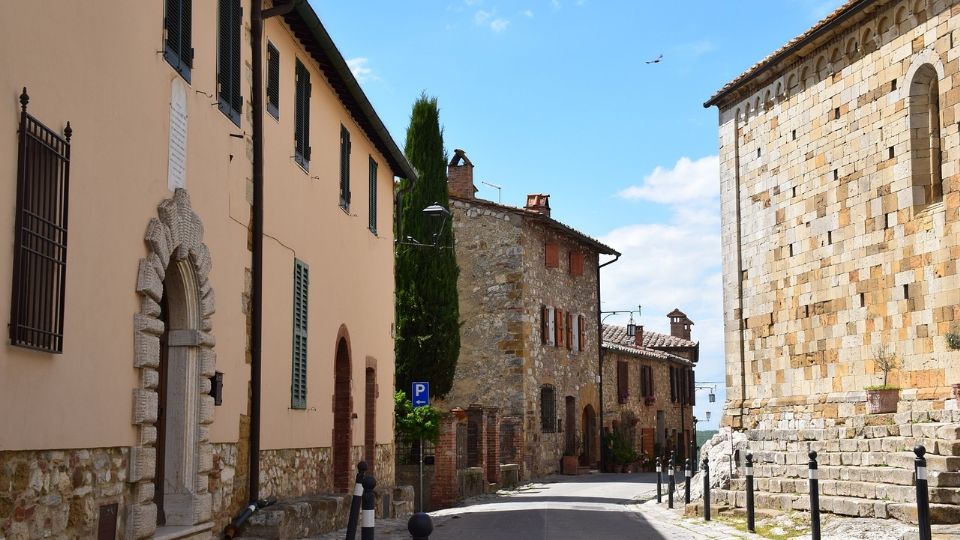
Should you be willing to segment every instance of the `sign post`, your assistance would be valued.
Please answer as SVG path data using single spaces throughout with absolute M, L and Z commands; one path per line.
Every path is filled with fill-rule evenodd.
M 411 400 L 414 408 L 429 406 L 429 381 L 412 382 L 412 396 Z M 423 484 L 424 472 L 423 468 L 424 464 L 423 453 L 423 439 L 421 435 L 419 442 L 419 489 L 418 493 L 419 505 L 418 512 L 424 512 L 423 501 Z

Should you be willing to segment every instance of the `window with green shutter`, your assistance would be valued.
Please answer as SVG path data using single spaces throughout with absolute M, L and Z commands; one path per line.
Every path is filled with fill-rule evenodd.
M 368 225 L 371 232 L 377 235 L 377 187 L 378 165 L 376 161 L 370 156 L 369 161 L 369 221 Z
M 297 60 L 295 74 L 295 116 L 294 120 L 295 132 L 295 161 L 308 171 L 311 151 L 309 143 L 309 129 L 310 97 L 311 89 L 310 76 L 304 64 Z
M 191 39 L 192 11 L 192 0 L 165 0 L 164 23 L 165 43 L 163 54 L 166 61 L 189 83 L 191 82 L 191 69 L 194 54 Z
M 307 379 L 307 364 L 308 334 L 307 328 L 308 318 L 308 303 L 309 267 L 302 261 L 295 259 L 294 272 L 293 327 L 292 366 L 291 389 L 291 409 L 306 409 Z
M 275 118 L 279 119 L 279 51 L 270 43 L 267 44 L 267 71 L 266 94 L 267 101 L 266 106 L 267 111 Z
M 351 147 L 350 134 L 346 127 L 341 124 L 340 137 L 340 206 L 344 209 L 349 209 L 350 201 L 350 159 Z
M 218 108 L 239 127 L 242 107 L 242 97 L 240 87 L 241 78 L 240 73 L 241 62 L 240 53 L 240 34 L 242 26 L 242 9 L 240 0 L 219 0 L 218 70 L 217 78 L 218 88 Z

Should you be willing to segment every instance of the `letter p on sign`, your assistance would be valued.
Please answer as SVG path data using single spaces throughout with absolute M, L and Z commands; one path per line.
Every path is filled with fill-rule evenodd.
M 412 403 L 414 407 L 420 407 L 429 405 L 429 382 L 412 382 Z

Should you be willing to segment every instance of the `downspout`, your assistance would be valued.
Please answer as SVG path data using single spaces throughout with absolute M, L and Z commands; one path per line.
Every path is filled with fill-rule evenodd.
M 263 21 L 271 17 L 288 13 L 302 0 L 297 0 L 265 10 L 262 9 L 262 0 L 251 0 L 251 56 L 252 78 L 251 104 L 252 124 L 252 150 L 253 154 L 252 171 L 253 194 L 252 217 L 251 308 L 251 379 L 248 498 L 254 504 L 259 498 L 259 463 L 261 412 L 261 375 L 263 300 L 263 221 L 264 205 L 263 128 Z
M 601 290 L 600 283 L 600 269 L 617 261 L 622 254 L 616 253 L 614 259 L 598 265 L 597 270 L 597 282 L 596 286 L 597 300 L 598 347 L 598 362 L 599 412 L 598 431 L 599 435 L 598 440 L 601 444 L 600 453 L 600 468 L 603 472 L 606 467 L 603 445 L 603 419 L 604 415 L 603 398 L 603 334 L 601 314 L 600 294 Z
M 741 189 L 739 135 L 739 119 L 736 114 L 733 121 L 734 133 L 734 157 L 736 218 L 737 260 L 737 301 L 739 348 L 741 395 L 740 403 L 739 428 L 744 429 L 744 405 L 746 398 L 745 351 L 745 323 L 743 309 L 743 272 L 742 249 L 741 214 Z

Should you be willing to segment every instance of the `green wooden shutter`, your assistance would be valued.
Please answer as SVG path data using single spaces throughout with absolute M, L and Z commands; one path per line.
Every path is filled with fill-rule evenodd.
M 293 324 L 292 366 L 291 389 L 291 408 L 300 409 L 306 408 L 307 381 L 308 311 L 309 267 L 302 261 L 295 259 L 294 274 Z
M 164 15 L 164 27 L 166 34 L 166 38 L 164 50 L 164 57 L 171 66 L 189 83 L 193 58 L 192 39 L 192 0 L 166 0 Z
M 340 137 L 340 204 L 344 209 L 349 208 L 350 200 L 350 166 L 350 153 L 351 147 L 350 134 L 346 127 L 341 124 Z
M 377 232 L 377 187 L 378 165 L 371 155 L 369 158 L 369 228 L 375 235 Z
M 300 165 L 307 169 L 310 160 L 309 129 L 309 110 L 311 85 L 309 79 L 309 73 L 303 64 L 297 59 L 296 66 L 295 116 L 294 122 L 295 128 L 295 158 Z
M 267 109 L 270 114 L 276 118 L 279 118 L 279 52 L 272 44 L 268 43 L 267 48 L 267 84 L 266 89 L 267 105 Z
M 239 0 L 219 0 L 218 67 L 218 102 L 220 110 L 230 118 L 235 124 L 239 125 L 242 106 L 242 96 L 240 90 L 240 35 L 242 16 L 242 8 Z

